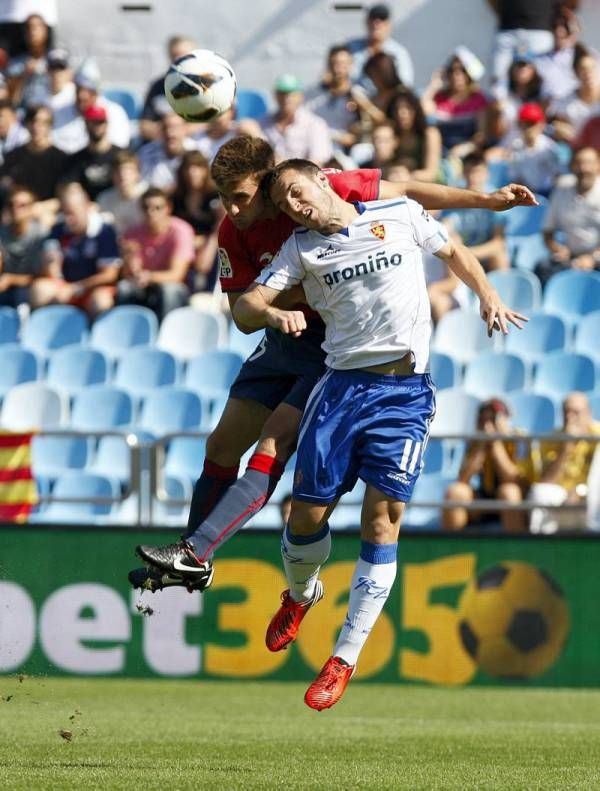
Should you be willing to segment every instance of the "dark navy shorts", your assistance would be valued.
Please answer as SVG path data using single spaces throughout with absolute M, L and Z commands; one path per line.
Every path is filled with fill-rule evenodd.
M 308 398 L 316 383 L 325 370 L 324 361 L 325 355 L 321 348 L 324 337 L 322 329 L 308 329 L 297 339 L 269 328 L 255 350 L 245 362 L 230 389 L 229 396 L 234 398 L 255 400 L 273 411 L 280 403 L 285 403 L 303 411 Z
M 429 374 L 416 374 L 408 376 L 379 375 L 357 370 L 342 371 L 328 368 L 308 400 L 300 426 L 293 496 L 299 500 L 323 504 L 334 502 L 345 492 L 352 490 L 358 478 L 398 501 L 408 503 L 422 467 L 422 461 L 429 434 L 429 427 L 435 413 L 435 391 Z

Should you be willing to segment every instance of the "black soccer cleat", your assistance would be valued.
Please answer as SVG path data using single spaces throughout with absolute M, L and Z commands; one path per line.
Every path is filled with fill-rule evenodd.
M 131 570 L 128 574 L 128 580 L 134 589 L 138 589 L 142 591 L 149 591 L 153 593 L 160 591 L 166 588 L 177 587 L 185 587 L 190 593 L 195 590 L 204 591 L 211 585 L 213 576 L 211 563 L 211 573 L 209 577 L 200 579 L 188 580 L 179 575 L 175 576 L 151 567 L 142 567 Z
M 213 569 L 211 561 L 202 561 L 195 555 L 192 546 L 183 538 L 181 541 L 171 544 L 159 546 L 140 545 L 136 547 L 136 554 L 144 561 L 160 571 L 165 572 L 172 577 L 181 577 L 184 586 L 191 582 L 204 581 L 204 588 L 208 587 L 212 581 Z

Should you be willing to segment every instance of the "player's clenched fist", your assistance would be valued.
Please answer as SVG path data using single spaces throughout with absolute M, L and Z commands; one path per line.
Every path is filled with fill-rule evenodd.
M 267 319 L 270 326 L 281 331 L 282 333 L 291 335 L 297 338 L 307 326 L 305 317 L 303 311 L 289 310 L 282 310 L 275 308 L 270 308 L 267 314 Z

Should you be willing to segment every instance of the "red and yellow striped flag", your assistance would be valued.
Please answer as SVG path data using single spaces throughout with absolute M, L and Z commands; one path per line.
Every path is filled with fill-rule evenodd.
M 34 433 L 16 433 L 4 431 L 0 431 L 0 521 L 26 522 L 32 509 L 38 500 L 37 491 L 31 468 L 31 440 Z

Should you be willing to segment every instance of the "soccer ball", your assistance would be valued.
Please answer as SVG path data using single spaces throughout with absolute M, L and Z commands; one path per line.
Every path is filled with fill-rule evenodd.
M 164 83 L 165 95 L 172 109 L 187 121 L 198 122 L 206 122 L 212 120 L 231 108 L 236 94 L 237 87 L 235 74 L 231 66 L 224 58 L 209 50 L 197 49 L 177 59 L 170 67 L 165 77 Z
M 541 674 L 555 662 L 563 650 L 569 630 L 569 614 L 562 590 L 549 574 L 527 563 L 510 561 L 504 561 L 483 572 L 466 587 L 459 602 L 459 631 L 464 648 L 484 672 L 496 678 L 530 678 Z

